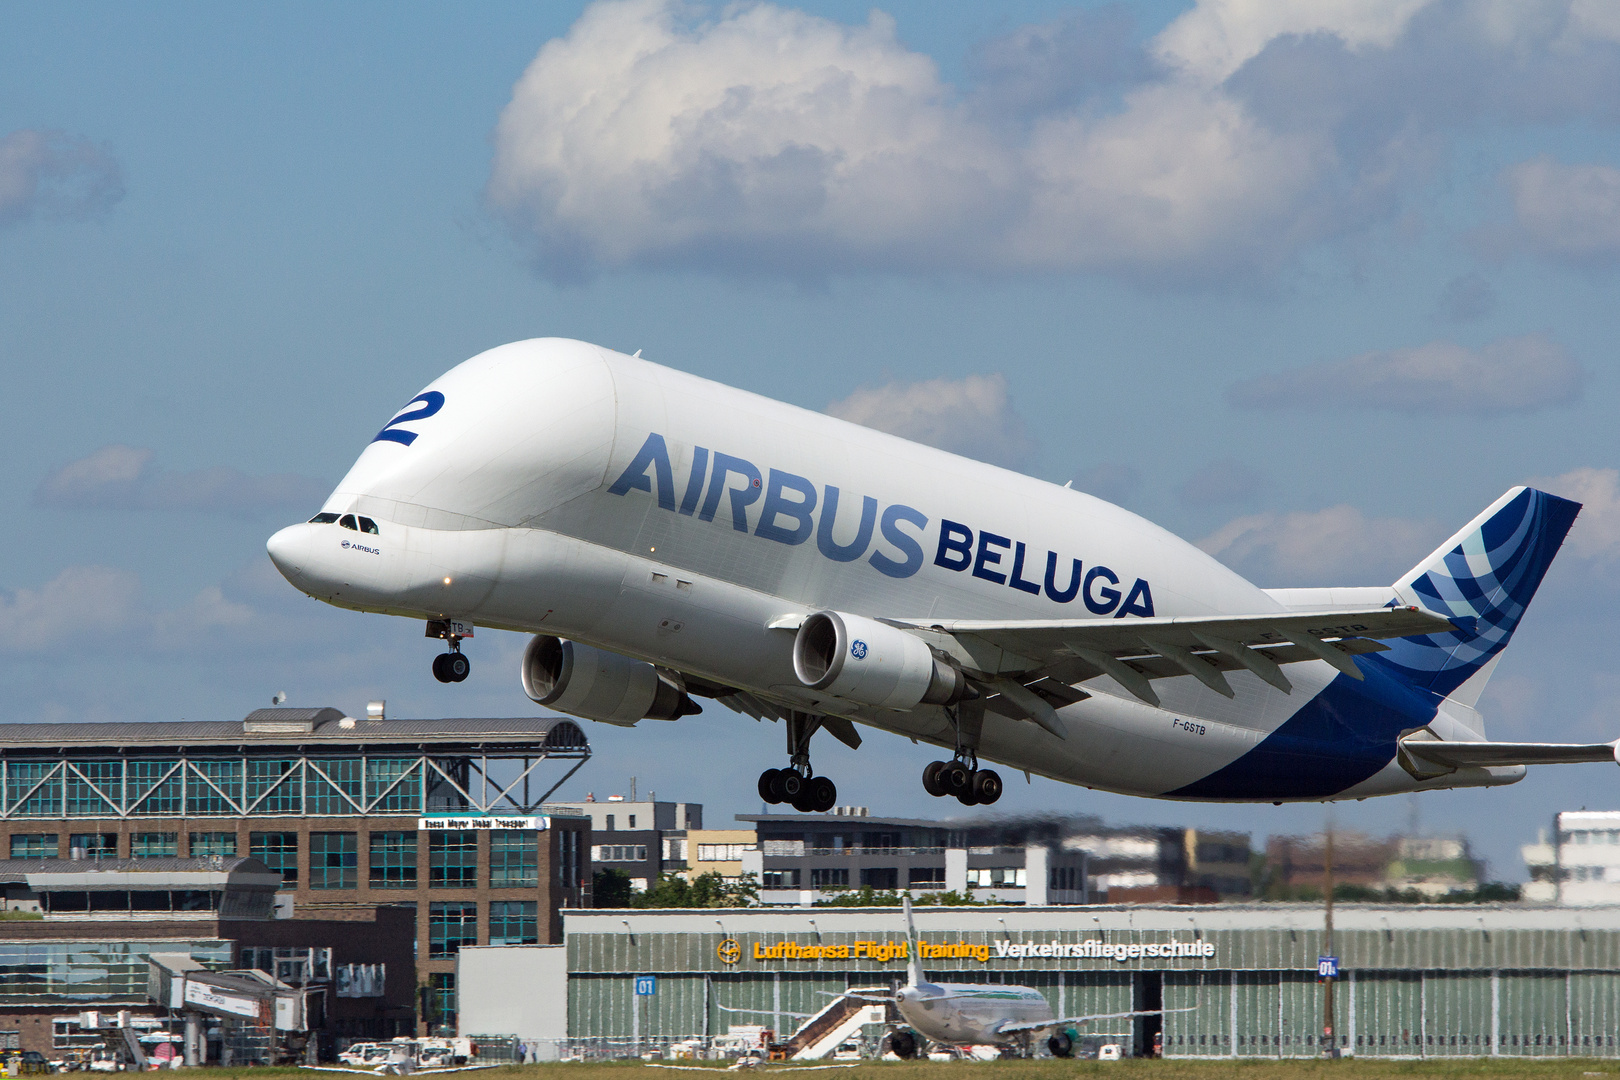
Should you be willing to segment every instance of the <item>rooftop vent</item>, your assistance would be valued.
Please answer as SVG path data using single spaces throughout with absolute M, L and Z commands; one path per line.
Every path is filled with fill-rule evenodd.
M 846 805 L 834 807 L 832 812 L 835 816 L 858 817 L 869 817 L 869 808 L 862 806 L 854 806 Z
M 385 719 L 385 708 L 386 702 L 383 700 L 372 700 L 367 703 L 366 710 L 367 719 L 372 720 L 381 720 Z

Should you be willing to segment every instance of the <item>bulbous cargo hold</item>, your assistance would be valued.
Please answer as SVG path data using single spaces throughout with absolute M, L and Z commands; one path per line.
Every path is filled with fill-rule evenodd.
M 920 704 L 947 705 L 961 701 L 968 689 L 962 671 L 935 656 L 928 644 L 915 635 L 866 617 L 835 611 L 821 611 L 807 617 L 798 630 L 792 651 L 795 674 L 805 686 L 848 701 L 906 711 Z
M 526 648 L 520 671 L 524 692 L 537 703 L 579 717 L 630 727 L 642 719 L 672 720 L 702 711 L 685 692 L 661 675 L 653 665 L 594 647 L 548 635 L 536 635 Z

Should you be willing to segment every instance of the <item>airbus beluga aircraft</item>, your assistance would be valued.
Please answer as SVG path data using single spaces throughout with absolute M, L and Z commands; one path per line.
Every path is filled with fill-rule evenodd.
M 1614 760 L 1615 744 L 1490 743 L 1475 705 L 1580 506 L 1531 488 L 1513 488 L 1391 586 L 1265 590 L 1165 530 L 1098 498 L 581 342 L 543 338 L 497 347 L 450 369 L 392 416 L 313 519 L 277 532 L 267 543 L 274 564 L 299 590 L 336 606 L 417 619 L 449 647 L 433 664 L 441 681 L 460 681 L 471 670 L 462 646 L 478 626 L 530 633 L 520 683 L 533 701 L 576 716 L 626 726 L 698 712 L 704 697 L 785 726 L 788 762 L 759 776 L 760 797 L 807 811 L 830 809 L 837 787 L 811 767 L 809 741 L 818 730 L 858 747 L 860 723 L 947 749 L 921 772 L 926 790 L 970 804 L 995 802 L 1003 781 L 983 760 L 1078 785 L 1152 797 L 1228 801 L 1321 800 L 1516 782 L 1531 763 Z

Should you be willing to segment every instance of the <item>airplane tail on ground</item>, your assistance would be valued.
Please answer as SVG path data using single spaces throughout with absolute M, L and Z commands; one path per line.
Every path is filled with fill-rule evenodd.
M 1509 641 L 1582 505 L 1526 486 L 1510 490 L 1433 553 L 1394 584 L 1399 604 L 1414 604 L 1454 619 L 1460 626 L 1457 631 L 1388 641 L 1389 649 L 1360 659 L 1388 666 L 1413 685 L 1473 707 L 1500 654 Z
M 921 961 L 918 938 L 913 919 L 909 892 L 901 892 L 908 946 L 908 983 L 914 986 L 923 984 L 926 980 Z

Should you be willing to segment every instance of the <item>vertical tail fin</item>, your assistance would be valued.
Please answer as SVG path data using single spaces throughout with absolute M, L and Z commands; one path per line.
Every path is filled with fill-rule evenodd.
M 927 979 L 922 967 L 918 936 L 913 919 L 909 892 L 902 892 L 902 902 L 908 946 L 908 983 L 914 986 L 923 984 Z
M 1390 666 L 1410 682 L 1443 697 L 1456 695 L 1472 706 L 1499 655 L 1509 641 L 1582 505 L 1529 487 L 1516 487 L 1505 494 L 1443 545 L 1394 584 L 1399 603 L 1415 604 L 1453 618 L 1460 626 L 1455 632 L 1392 640 L 1389 650 L 1364 658 Z

